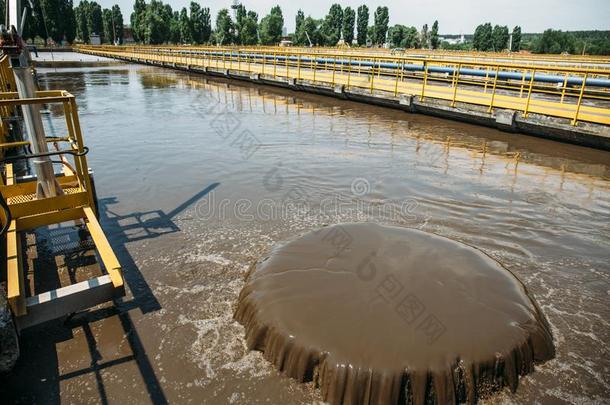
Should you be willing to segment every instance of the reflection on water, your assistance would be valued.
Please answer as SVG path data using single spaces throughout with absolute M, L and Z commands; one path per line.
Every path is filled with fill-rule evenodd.
M 551 403 L 561 399 L 573 403 L 602 401 L 610 396 L 608 385 L 610 316 L 608 307 L 610 228 L 610 153 L 448 121 L 294 92 L 218 80 L 160 69 L 127 65 L 110 69 L 41 70 L 40 77 L 44 88 L 66 88 L 77 96 L 83 129 L 100 198 L 112 198 L 115 223 L 108 231 L 114 243 L 124 243 L 163 309 L 137 319 L 136 324 L 168 400 L 248 403 L 267 399 L 274 403 L 309 403 L 318 397 L 308 384 L 304 386 L 277 376 L 257 353 L 249 353 L 244 346 L 241 327 L 231 320 L 233 306 L 248 264 L 276 242 L 324 224 L 360 220 L 370 220 L 420 228 L 477 246 L 504 264 L 524 281 L 550 318 L 559 355 L 523 381 L 516 395 L 502 394 L 500 400 L 525 403 L 537 399 Z M 107 376 L 106 396 L 125 401 L 126 370 L 118 368 Z M 172 212 L 172 232 L 154 233 L 154 221 L 145 221 L 138 213 Z M 147 232 L 132 240 L 115 236 L 127 220 L 134 217 L 147 224 Z M 77 380 L 62 384 L 62 395 L 68 402 L 96 395 L 77 389 Z M 56 134 L 66 129 L 56 110 L 51 121 Z M 213 190 L 196 201 L 192 198 L 205 189 Z M 105 342 L 108 350 L 118 342 Z M 71 350 L 69 340 L 61 350 Z

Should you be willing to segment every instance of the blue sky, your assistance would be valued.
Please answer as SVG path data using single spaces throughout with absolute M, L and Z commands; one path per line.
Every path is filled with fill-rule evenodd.
M 438 19 L 441 33 L 472 33 L 477 24 L 487 21 L 507 26 L 521 25 L 524 32 L 540 32 L 549 27 L 566 30 L 601 29 L 610 31 L 610 0 L 448 0 L 405 0 L 361 1 L 337 1 L 340 5 L 355 8 L 364 3 L 372 10 L 380 5 L 388 5 L 391 25 L 398 23 L 420 27 L 425 23 L 431 25 L 434 20 Z M 299 8 L 317 18 L 323 18 L 333 1 L 311 0 L 304 1 L 284 0 L 242 0 L 245 6 L 258 12 L 260 16 L 267 14 L 272 6 L 279 4 L 284 12 L 285 24 L 289 32 L 294 30 L 294 16 Z M 133 7 L 133 0 L 96 0 L 106 8 L 118 3 L 127 23 Z M 230 6 L 233 0 L 213 1 L 200 1 L 200 4 L 211 9 L 214 17 L 219 9 Z M 163 2 L 171 4 L 174 9 L 179 9 L 189 4 L 191 0 L 169 0 Z

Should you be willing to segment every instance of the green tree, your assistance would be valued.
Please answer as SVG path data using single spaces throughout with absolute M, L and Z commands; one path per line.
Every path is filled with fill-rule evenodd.
M 216 42 L 220 45 L 230 44 L 234 42 L 234 36 L 235 34 L 234 25 L 229 13 L 228 9 L 224 8 L 218 12 L 216 20 Z
M 119 44 L 123 44 L 124 32 L 124 27 L 123 16 L 119 6 L 116 4 L 112 6 L 113 25 L 114 33 L 113 37 Z
M 132 28 L 132 31 L 135 41 L 143 42 L 145 34 L 144 31 L 144 20 L 146 16 L 146 12 L 147 6 L 144 0 L 135 0 L 134 6 L 134 10 L 131 15 L 130 20 Z
M 180 17 L 180 13 L 177 11 L 173 12 L 170 20 L 169 31 L 169 42 L 176 44 L 182 43 L 181 42 Z
M 210 40 L 212 31 L 212 27 L 210 10 L 207 6 L 201 9 L 198 19 L 201 21 L 202 32 L 201 33 L 201 43 L 208 43 Z
M 419 39 L 419 35 L 418 31 L 416 27 L 411 26 L 405 29 L 403 41 L 400 46 L 406 49 L 417 48 L 421 47 L 420 46 Z
M 511 51 L 516 52 L 520 51 L 521 47 L 521 27 L 519 26 L 515 26 L 512 31 L 512 36 Z
M 560 30 L 546 29 L 534 47 L 535 52 L 540 53 L 560 54 L 561 53 L 575 53 L 575 44 L 574 37 L 568 33 Z
M 186 7 L 183 7 L 180 12 L 179 19 L 179 26 L 181 42 L 184 43 L 189 44 L 193 42 L 193 38 L 191 28 L 191 22 Z
M 26 22 L 22 36 L 26 40 L 30 39 L 34 40 L 38 36 L 42 38 L 46 38 L 46 33 L 43 20 L 41 19 L 42 13 L 40 6 L 40 2 L 36 1 L 33 5 L 34 5 L 33 11 L 29 6 L 28 9 L 26 18 Z M 4 4 L 4 0 L 0 0 L 0 4 Z M 76 13 L 76 8 L 73 12 Z
M 305 19 L 305 17 L 304 13 L 300 8 L 297 12 L 295 19 L 295 36 L 294 40 L 295 44 L 300 45 L 304 45 L 306 41 L 301 41 L 302 37 L 301 38 L 302 32 L 302 26 Z
M 503 50 L 507 48 L 509 39 L 509 31 L 507 26 L 503 26 L 495 25 L 492 31 L 492 36 L 493 50 L 497 52 L 501 52 Z
M 281 9 L 279 6 L 276 6 L 271 9 L 270 13 L 261 20 L 260 27 L 260 37 L 261 43 L 266 45 L 277 44 L 281 41 L 282 33 L 283 29 L 284 21 Z
M 432 28 L 430 34 L 430 44 L 432 49 L 437 49 L 439 45 L 439 37 L 438 33 L 439 25 L 437 20 L 435 20 L 432 26 Z
M 389 14 L 388 7 L 383 6 L 379 6 L 376 10 L 374 14 L 374 43 L 378 45 L 383 45 L 386 41 L 386 36 L 388 29 L 389 18 Z
M 350 7 L 345 7 L 343 14 L 343 28 L 342 26 L 343 34 L 343 39 L 346 44 L 351 45 L 353 41 L 354 37 L 354 30 L 355 26 L 356 14 L 355 10 Z
M 365 5 L 360 5 L 357 10 L 357 41 L 358 45 L 362 46 L 366 45 L 367 41 L 368 28 L 369 20 L 369 8 Z
M 192 41 L 197 44 L 201 44 L 203 41 L 203 22 L 200 18 L 201 12 L 201 6 L 197 2 L 191 1 L 189 6 L 190 12 L 190 22 L 191 26 L 190 29 Z
M 241 35 L 242 27 L 244 23 L 247 16 L 247 10 L 243 4 L 237 4 L 234 9 L 236 16 L 235 25 L 234 23 L 235 31 L 235 39 L 237 44 L 241 44 Z
M 321 24 L 310 16 L 306 17 L 299 25 L 299 29 L 295 33 L 295 43 L 298 45 L 310 45 L 308 38 L 308 35 L 314 45 L 318 44 L 320 35 L 319 32 L 319 27 Z
M 84 43 L 89 43 L 90 37 L 89 39 L 88 20 L 88 4 L 87 0 L 83 0 L 75 10 L 77 31 L 77 37 Z
M 476 28 L 474 33 L 473 36 L 473 48 L 477 50 L 481 50 L 481 45 L 483 33 L 483 24 L 479 24 Z
M 367 43 L 374 44 L 375 42 L 376 35 L 375 34 L 375 26 L 373 25 L 371 26 L 369 26 L 367 30 Z
M 64 36 L 63 23 L 63 17 L 61 16 L 62 8 L 59 0 L 41 0 L 41 10 L 45 18 L 46 31 L 48 32 L 48 36 L 56 43 L 60 43 Z M 47 40 L 47 34 L 45 34 L 45 44 Z
M 101 36 L 99 37 L 103 39 L 104 33 L 102 9 L 100 5 L 94 1 L 89 3 L 88 26 L 89 32 L 92 34 L 97 34 Z
M 152 0 L 146 7 L 142 24 L 142 28 L 143 42 L 147 44 L 161 44 L 167 41 L 170 33 L 171 15 L 171 6 L 169 9 L 160 1 L 156 0 Z
M 307 32 L 311 41 L 313 45 L 320 45 L 322 41 L 321 36 L 320 29 L 322 24 L 322 20 L 317 20 L 308 15 L 303 24 L 303 32 Z
M 483 46 L 485 51 L 489 51 L 493 50 L 493 29 L 491 23 L 490 24 L 489 22 L 484 24 L 483 29 L 484 27 L 483 34 Z
M 406 28 L 404 25 L 396 24 L 388 29 L 388 40 L 391 46 L 395 48 L 397 47 L 401 47 L 405 37 L 406 33 Z
M 325 18 L 321 28 L 321 33 L 323 41 L 323 45 L 330 46 L 335 46 L 338 42 L 341 37 L 341 33 L 343 18 L 343 12 L 341 6 L 338 4 L 333 4 L 330 8 L 329 12 Z
M 473 38 L 473 47 L 480 51 L 489 51 L 493 49 L 493 35 L 492 37 L 493 29 L 490 22 L 477 26 Z
M 73 43 L 76 36 L 76 23 L 74 9 L 72 0 L 60 0 L 60 15 L 63 21 L 62 28 L 64 37 L 67 42 L 71 44 Z
M 244 45 L 253 45 L 257 44 L 258 40 L 258 14 L 253 11 L 248 11 L 246 15 L 243 19 L 242 26 L 239 34 L 240 36 L 240 43 Z
M 429 49 L 430 37 L 429 33 L 428 26 L 427 24 L 424 24 L 421 31 L 420 36 L 420 44 L 423 49 Z
M 199 4 L 191 0 L 190 7 L 190 15 L 189 19 L 190 23 L 190 33 L 191 41 L 198 44 L 207 43 L 210 39 L 211 31 L 212 29 L 210 11 L 208 7 L 201 8 Z
M 114 43 L 114 37 L 113 20 L 112 11 L 109 9 L 103 9 L 102 13 L 102 17 L 104 37 L 102 39 L 103 43 Z

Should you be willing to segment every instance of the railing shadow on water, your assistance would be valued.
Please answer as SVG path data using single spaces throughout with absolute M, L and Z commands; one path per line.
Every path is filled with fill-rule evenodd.
M 135 362 L 150 403 L 165 405 L 168 401 L 129 311 L 139 309 L 143 315 L 159 310 L 161 306 L 127 248 L 126 243 L 158 237 L 181 231 L 174 221 L 175 217 L 217 187 L 220 183 L 212 183 L 168 213 L 158 210 L 121 215 L 109 209 L 119 201 L 114 197 L 97 200 L 100 221 L 123 268 L 123 274 L 132 296 L 129 300 L 117 299 L 113 306 L 107 306 L 81 313 L 33 327 L 21 333 L 21 356 L 14 370 L 8 375 L 0 376 L 0 397 L 8 403 L 36 403 L 61 404 L 62 383 L 82 377 L 82 386 L 70 390 L 78 399 L 79 391 L 86 395 L 89 374 L 93 374 L 100 404 L 110 403 L 104 378 L 113 367 Z M 60 253 L 63 258 L 63 264 L 70 282 L 77 282 L 78 269 L 96 264 L 94 249 L 89 235 L 78 226 L 67 226 L 46 230 L 36 234 L 35 257 L 32 261 L 35 275 L 41 267 L 46 275 L 34 284 L 38 290 L 43 282 L 46 289 L 60 287 L 60 269 L 55 258 Z M 104 340 L 115 340 L 111 348 L 120 351 L 124 339 L 128 340 L 129 354 L 108 354 L 108 347 L 100 349 L 98 339 L 103 329 Z M 75 343 L 74 353 L 62 353 L 57 347 L 73 339 L 82 339 L 84 343 Z M 80 368 L 74 367 L 88 362 L 88 366 Z M 77 329 L 82 329 L 82 336 L 77 336 Z M 139 391 L 130 385 L 129 392 Z M 62 372 L 61 368 L 77 370 Z M 128 399 L 130 394 L 119 394 Z M 88 355 L 91 359 L 83 360 Z M 104 360 L 105 356 L 112 359 Z

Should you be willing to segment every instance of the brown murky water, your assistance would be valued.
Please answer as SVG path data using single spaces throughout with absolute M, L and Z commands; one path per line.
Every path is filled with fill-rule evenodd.
M 75 94 L 95 176 L 103 224 L 124 266 L 129 293 L 117 309 L 102 307 L 91 314 L 29 330 L 22 335 L 23 356 L 12 377 L 0 380 L 0 393 L 14 403 L 237 403 L 307 404 L 321 400 L 311 385 L 302 385 L 280 375 L 257 353 L 246 350 L 243 327 L 231 318 L 249 265 L 278 241 L 289 239 L 325 224 L 366 220 L 427 230 L 476 246 L 518 275 L 541 306 L 553 330 L 558 355 L 522 380 L 516 395 L 505 390 L 488 403 L 604 403 L 610 396 L 610 306 L 610 153 L 602 152 L 433 118 L 275 89 L 221 81 L 154 68 L 127 65 L 123 67 L 39 71 L 44 87 L 68 89 Z M 61 121 L 53 109 L 46 126 L 61 135 Z
M 240 294 L 234 318 L 244 325 L 249 348 L 258 350 L 283 373 L 301 382 L 312 381 L 320 388 L 324 401 L 334 405 L 387 404 L 446 404 L 458 402 L 474 403 L 507 385 L 515 392 L 519 376 L 533 371 L 533 365 L 553 358 L 555 353 L 550 327 L 524 286 L 507 270 L 481 251 L 450 239 L 416 229 L 362 222 L 331 225 L 275 246 L 269 254 L 260 259 L 246 277 L 246 284 Z

